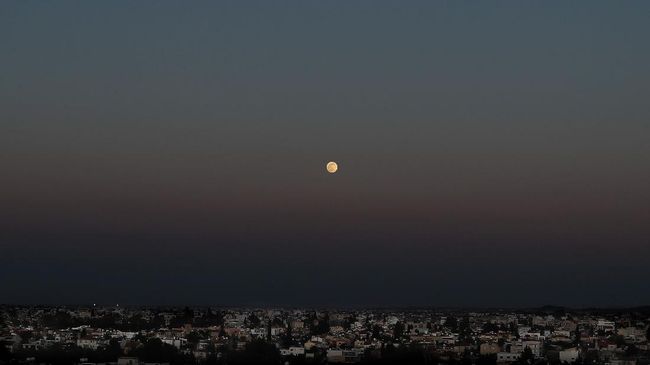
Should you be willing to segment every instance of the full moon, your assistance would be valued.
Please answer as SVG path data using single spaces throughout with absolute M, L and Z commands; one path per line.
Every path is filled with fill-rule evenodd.
M 327 171 L 332 174 L 337 172 L 338 168 L 338 166 L 336 162 L 328 162 L 326 166 Z

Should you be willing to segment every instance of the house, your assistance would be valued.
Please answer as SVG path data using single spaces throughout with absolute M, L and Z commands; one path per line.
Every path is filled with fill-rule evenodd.
M 99 346 L 99 343 L 97 339 L 91 337 L 86 336 L 79 338 L 77 341 L 77 346 L 81 347 L 81 348 L 97 350 Z
M 534 341 L 530 340 L 532 341 L 523 341 L 523 345 L 524 349 L 529 348 L 534 356 L 537 358 L 541 356 L 542 344 L 540 341 Z
M 363 351 L 359 349 L 344 350 L 338 349 L 328 349 L 327 352 L 327 358 L 328 362 L 333 363 L 353 363 L 360 362 L 363 358 Z
M 117 365 L 140 365 L 139 359 L 136 357 L 120 357 L 119 359 L 118 357 Z
M 597 321 L 596 328 L 596 329 L 600 331 L 604 331 L 606 333 L 615 331 L 615 323 L 612 321 L 608 321 L 601 319 Z
M 498 353 L 497 354 L 497 363 L 504 363 L 513 362 L 518 361 L 521 355 L 520 353 L 500 352 Z
M 479 351 L 480 355 L 484 355 L 495 354 L 499 353 L 501 351 L 500 346 L 496 343 L 482 343 L 480 346 Z
M 573 363 L 577 361 L 579 358 L 580 353 L 578 349 L 576 348 L 568 348 L 570 349 L 566 349 L 559 352 L 559 358 L 561 362 Z
M 298 356 L 305 355 L 305 348 L 303 347 L 292 346 L 287 349 L 280 349 L 280 352 L 282 356 Z

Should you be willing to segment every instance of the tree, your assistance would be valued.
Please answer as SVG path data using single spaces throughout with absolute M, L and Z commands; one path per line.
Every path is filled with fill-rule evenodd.
M 477 365 L 496 365 L 496 361 L 497 357 L 495 353 L 490 355 L 480 355 L 477 361 Z
M 261 320 L 253 313 L 252 313 L 248 316 L 247 320 L 250 328 L 255 328 L 259 326 L 261 322 Z
M 111 361 L 117 361 L 117 358 L 123 355 L 123 352 L 121 348 L 120 344 L 118 340 L 114 338 L 113 338 L 109 340 L 109 344 L 104 348 L 105 355 L 110 358 Z
M 313 333 L 317 335 L 329 333 L 330 329 L 329 320 L 329 315 L 326 311 L 322 319 L 314 319 L 313 323 L 312 332 Z
M 20 332 L 19 335 L 21 339 L 21 343 L 29 343 L 31 338 L 33 337 L 33 333 L 30 331 L 22 331 L 24 332 Z
M 623 336 L 619 335 L 614 335 L 610 337 L 610 340 L 616 344 L 618 348 L 619 347 L 623 347 L 625 344 L 625 339 Z
M 450 331 L 454 332 L 456 331 L 458 326 L 458 322 L 457 318 L 453 316 L 449 316 L 445 321 L 444 326 L 445 324 L 445 327 L 449 328 Z
M 533 354 L 531 349 L 527 346 L 526 346 L 523 351 L 520 358 L 519 362 L 522 364 L 531 364 L 534 360 L 534 354 Z
M 0 361 L 3 361 L 8 360 L 11 358 L 11 354 L 6 346 L 4 342 L 0 341 Z
M 180 363 L 184 362 L 183 355 L 179 354 L 175 347 L 164 343 L 159 338 L 151 338 L 144 345 L 137 348 L 132 352 L 134 356 L 145 362 L 161 362 Z
M 193 321 L 194 315 L 194 311 L 190 308 L 186 306 L 183 311 L 183 319 L 187 322 L 185 323 L 190 323 Z
M 292 329 L 291 325 L 288 325 L 285 333 L 282 337 L 282 344 L 287 347 L 292 345 L 293 344 Z
M 193 347 L 194 347 L 198 344 L 202 337 L 197 331 L 193 331 L 186 335 L 187 342 Z
M 403 335 L 405 330 L 405 328 L 404 324 L 400 321 L 398 321 L 395 325 L 393 331 L 393 338 L 396 340 L 400 339 Z
M 482 332 L 484 333 L 488 333 L 492 332 L 495 333 L 499 331 L 499 327 L 497 324 L 488 322 L 482 326 Z
M 137 331 L 142 330 L 149 329 L 153 328 L 150 322 L 143 318 L 142 314 L 136 313 L 123 323 L 120 327 L 125 330 L 130 331 Z
M 76 325 L 76 323 L 67 311 L 56 311 L 55 315 L 47 315 L 43 317 L 42 322 L 44 327 L 48 327 L 53 328 L 60 329 L 72 327 Z
M 152 329 L 158 329 L 164 327 L 166 324 L 165 317 L 159 314 L 156 314 L 151 321 L 149 327 Z
M 199 323 L 203 326 L 207 326 L 222 325 L 224 321 L 223 320 L 223 313 L 220 311 L 213 312 L 211 308 L 208 308 L 205 315 L 201 318 Z
M 599 351 L 597 350 L 588 350 L 584 356 L 584 360 L 583 363 L 586 364 L 591 364 L 598 363 L 599 361 Z
M 227 355 L 226 363 L 231 364 L 275 364 L 280 363 L 281 359 L 279 352 L 274 344 L 259 339 L 248 343 L 243 351 L 229 352 Z
M 581 332 L 580 330 L 576 330 L 574 338 L 574 345 L 576 346 L 580 346 L 581 344 Z
M 91 319 L 90 323 L 92 328 L 101 328 L 105 329 L 114 328 L 118 327 L 116 323 L 122 318 L 119 314 L 112 313 L 108 313 L 103 316 Z
M 634 344 L 631 344 L 626 347 L 625 352 L 627 356 L 633 356 L 638 354 L 639 350 Z
M 381 359 L 376 363 L 383 364 L 424 364 L 427 358 L 421 348 L 414 346 L 400 346 L 397 348 L 389 344 L 381 351 Z
M 146 343 L 148 339 L 145 335 L 141 333 L 137 333 L 132 339 L 132 340 L 137 341 L 144 344 L 145 343 Z
M 469 319 L 468 317 L 464 317 L 460 322 L 458 327 L 459 335 L 460 340 L 464 342 L 466 344 L 471 342 L 472 340 L 472 336 L 473 334 L 470 326 Z
M 516 336 L 518 336 L 518 328 L 516 324 L 514 323 L 510 323 L 509 328 L 510 333 Z
M 372 326 L 372 338 L 376 339 L 380 339 L 381 337 L 382 329 L 378 324 L 377 326 L 376 324 Z

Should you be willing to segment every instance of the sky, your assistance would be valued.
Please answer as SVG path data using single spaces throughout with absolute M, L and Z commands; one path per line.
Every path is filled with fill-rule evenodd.
M 645 1 L 508 2 L 278 1 L 168 2 L 2 1 L 0 11 L 0 303 L 48 304 L 77 303 L 174 305 L 368 307 L 411 306 L 630 306 L 650 304 L 650 54 L 650 3 Z M 337 174 L 326 173 L 327 161 L 339 162 Z

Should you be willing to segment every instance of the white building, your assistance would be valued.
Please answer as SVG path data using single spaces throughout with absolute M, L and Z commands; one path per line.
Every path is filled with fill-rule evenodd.
M 333 363 L 353 363 L 360 362 L 363 357 L 363 351 L 359 349 L 343 350 L 335 349 L 327 350 L 327 358 L 328 362 Z
M 522 354 L 518 353 L 501 352 L 497 354 L 497 363 L 512 362 L 519 360 L 519 359 L 521 355 Z
M 578 349 L 576 348 L 572 348 L 564 350 L 563 350 L 559 352 L 559 356 L 560 362 L 574 363 L 578 360 L 580 353 Z
M 479 348 L 479 352 L 481 355 L 496 354 L 500 352 L 500 346 L 496 343 L 482 343 Z
M 179 349 L 186 343 L 186 339 L 182 338 L 161 338 L 161 341 L 166 344 L 176 347 L 178 349 Z
M 305 354 L 305 348 L 303 347 L 296 347 L 292 346 L 287 349 L 280 349 L 280 352 L 282 356 L 300 356 Z
M 597 330 L 601 330 L 607 332 L 611 332 L 615 331 L 615 323 L 612 321 L 608 321 L 601 319 L 597 322 L 596 328 Z
M 119 359 L 118 357 L 117 365 L 139 365 L 139 359 L 136 357 L 120 357 Z
M 99 346 L 99 344 L 98 340 L 93 338 L 84 337 L 77 340 L 77 346 L 81 347 L 81 348 L 97 350 Z

